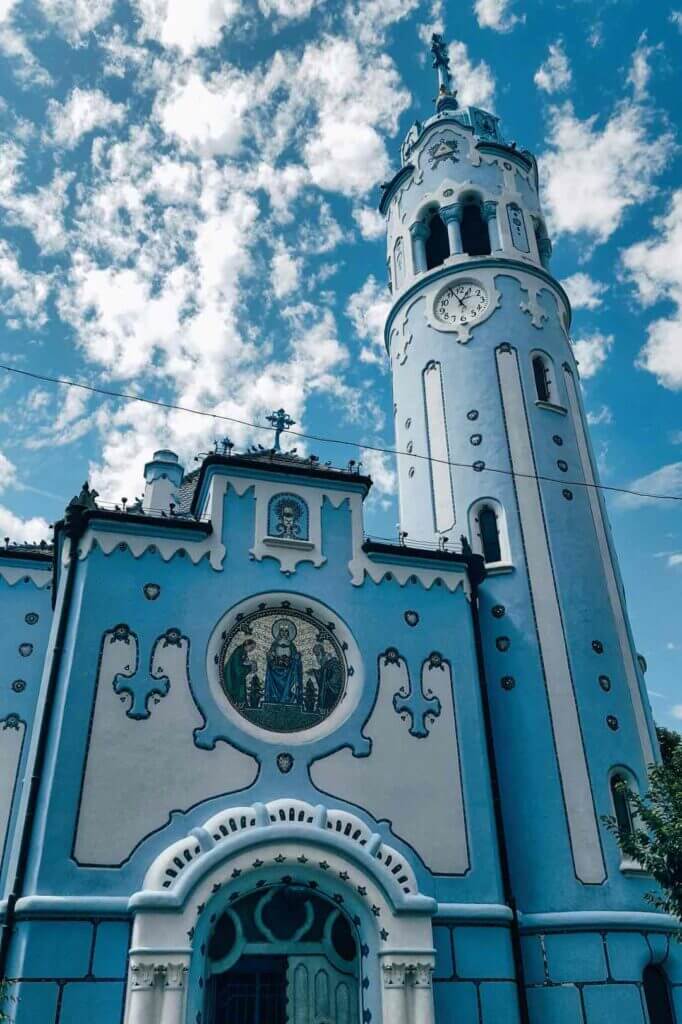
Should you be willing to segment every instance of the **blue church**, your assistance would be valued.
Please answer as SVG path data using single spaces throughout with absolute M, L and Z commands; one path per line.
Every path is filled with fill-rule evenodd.
M 457 104 L 443 40 L 435 36 L 432 49 L 440 83 L 435 114 L 411 127 L 401 149 L 401 167 L 382 193 L 392 305 L 384 330 L 393 383 L 401 530 L 396 544 L 372 541 L 363 530 L 363 503 L 372 482 L 353 465 L 342 470 L 287 450 L 281 436 L 293 421 L 277 411 L 273 447 L 239 453 L 226 441 L 188 473 L 171 450 L 156 451 L 146 466 L 144 500 L 116 510 L 103 508 L 87 485 L 70 503 L 49 547 L 9 545 L 0 551 L 3 680 L 0 692 L 0 976 L 10 979 L 8 1013 L 16 1024 L 668 1024 L 682 1021 L 682 945 L 675 943 L 676 922 L 644 902 L 653 881 L 622 854 L 603 817 L 633 827 L 626 789 L 643 791 L 659 751 L 589 437 L 569 335 L 572 309 L 550 268 L 551 246 L 539 201 L 534 155 L 505 140 L 494 114 Z

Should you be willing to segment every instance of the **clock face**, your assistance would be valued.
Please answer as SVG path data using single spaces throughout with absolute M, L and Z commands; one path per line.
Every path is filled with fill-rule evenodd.
M 488 309 L 490 300 L 486 289 L 479 283 L 473 280 L 465 280 L 451 285 L 439 293 L 435 302 L 434 310 L 436 318 L 444 324 L 455 326 L 462 326 L 471 324 L 482 318 Z

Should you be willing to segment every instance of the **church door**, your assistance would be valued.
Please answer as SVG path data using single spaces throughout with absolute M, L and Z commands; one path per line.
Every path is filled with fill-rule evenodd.
M 350 974 L 344 973 L 332 965 L 325 956 L 292 956 L 288 957 L 287 978 L 288 1008 L 287 1024 L 358 1024 L 358 997 L 356 979 Z

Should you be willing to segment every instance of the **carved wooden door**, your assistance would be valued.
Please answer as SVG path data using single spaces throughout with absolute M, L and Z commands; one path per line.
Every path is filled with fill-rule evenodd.
M 353 975 L 339 970 L 323 955 L 288 956 L 287 975 L 287 1024 L 358 1024 L 359 1014 L 359 996 L 357 980 Z

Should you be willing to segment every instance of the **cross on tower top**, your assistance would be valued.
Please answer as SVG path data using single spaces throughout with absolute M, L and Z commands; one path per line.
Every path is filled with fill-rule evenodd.
M 283 432 L 288 429 L 297 422 L 287 414 L 283 408 L 278 409 L 266 417 L 267 421 L 271 424 L 275 431 L 275 437 L 273 451 L 280 451 L 280 437 Z
M 447 108 L 457 109 L 456 90 L 452 90 L 452 77 L 450 69 L 450 60 L 445 41 L 441 33 L 433 33 L 431 43 L 431 51 L 433 55 L 433 67 L 437 69 L 438 75 L 438 94 L 436 98 L 436 106 L 438 111 Z

